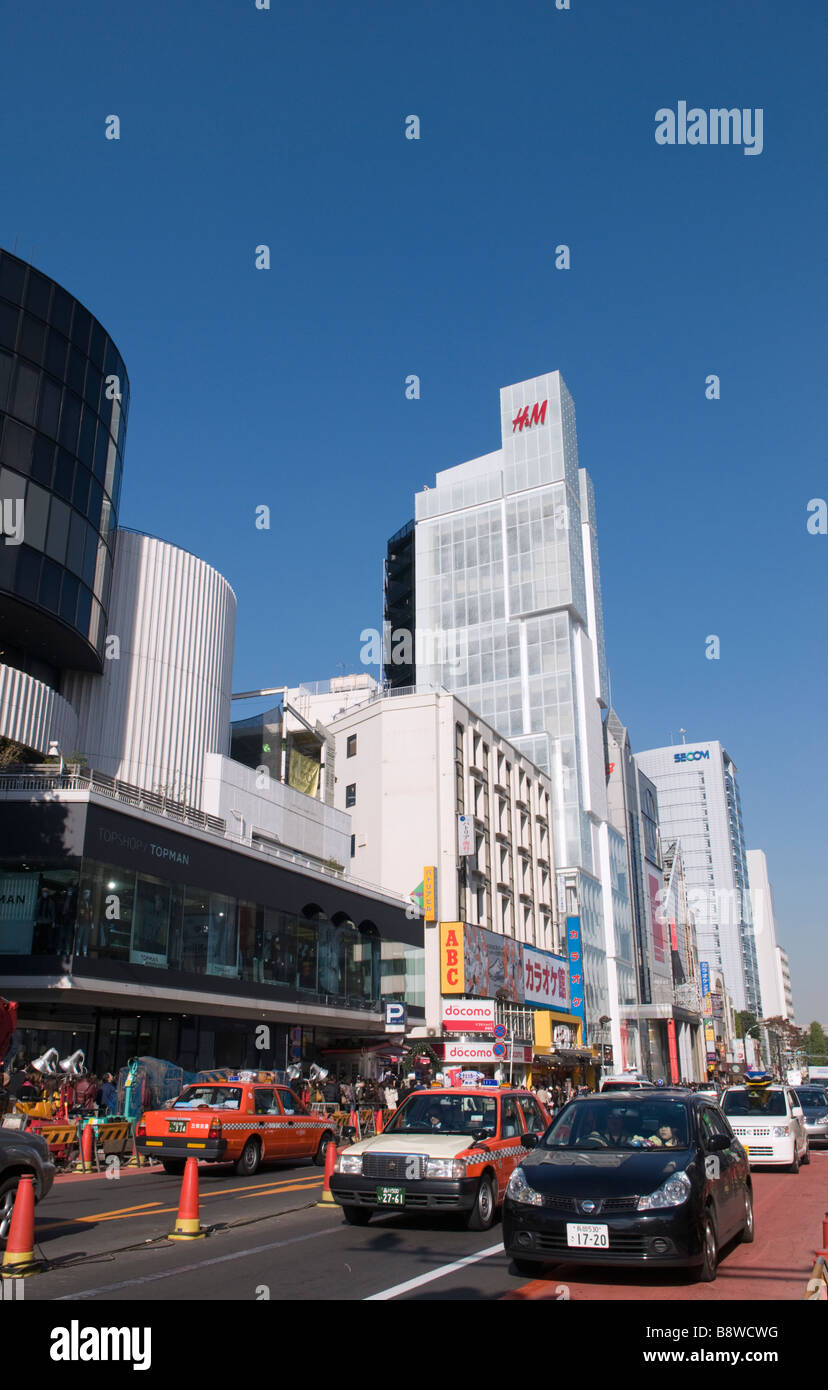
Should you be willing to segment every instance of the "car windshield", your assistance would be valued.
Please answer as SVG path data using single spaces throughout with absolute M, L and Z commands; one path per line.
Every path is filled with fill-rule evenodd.
M 727 1092 L 723 1098 L 722 1109 L 726 1115 L 747 1117 L 756 1116 L 760 1118 L 785 1116 L 787 1112 L 785 1092 L 757 1089 L 740 1091 L 734 1090 Z
M 192 1109 L 202 1106 L 207 1106 L 214 1109 L 239 1109 L 242 1096 L 242 1088 L 220 1087 L 209 1086 L 192 1086 L 185 1089 L 172 1105 L 173 1109 Z
M 553 1124 L 542 1142 L 542 1147 L 557 1149 L 604 1149 L 627 1150 L 636 1149 L 687 1148 L 689 1143 L 688 1108 L 679 1101 L 652 1099 L 648 1093 L 647 1097 L 622 1103 L 618 1101 L 575 1103 L 567 1107 Z
M 828 1109 L 828 1095 L 822 1088 L 808 1088 L 798 1087 L 797 1093 L 803 1108 L 819 1108 Z
M 492 1134 L 496 1133 L 497 1116 L 496 1099 L 475 1095 L 442 1094 L 438 1091 L 412 1095 L 396 1113 L 386 1126 L 385 1133 L 452 1133 L 472 1136 L 486 1132 Z

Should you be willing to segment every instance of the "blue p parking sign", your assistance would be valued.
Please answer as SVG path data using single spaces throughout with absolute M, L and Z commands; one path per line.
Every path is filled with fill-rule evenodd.
M 407 1024 L 407 1005 L 403 1003 L 386 1001 L 385 1006 L 385 1031 L 390 1032 L 404 1032 Z

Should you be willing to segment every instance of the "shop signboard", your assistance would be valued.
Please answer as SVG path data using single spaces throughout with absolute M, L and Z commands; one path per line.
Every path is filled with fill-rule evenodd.
M 436 920 L 436 871 L 434 866 L 425 866 L 423 872 L 423 914 L 425 922 L 432 922 Z
M 496 1044 L 490 1041 L 470 1042 L 454 1042 L 446 1041 L 442 1044 L 444 1064 L 449 1065 L 461 1065 L 476 1064 L 493 1065 L 503 1060 L 526 1064 L 532 1062 L 533 1048 L 531 1044 L 518 1043 L 508 1044 Z M 502 1056 L 498 1056 L 495 1051 L 496 1046 L 504 1049 Z
M 523 954 L 524 1002 L 533 1006 L 553 1009 L 559 1012 L 570 1012 L 569 973 L 565 959 L 524 945 Z
M 582 1035 L 586 1040 L 586 1024 L 583 969 L 580 922 L 579 916 L 568 916 L 566 920 L 570 986 L 571 996 L 570 1012 L 578 1016 L 582 1021 Z
M 475 841 L 473 817 L 469 815 L 458 815 L 458 856 L 469 856 L 475 854 Z
M 699 966 L 701 981 L 701 991 L 704 996 L 710 994 L 710 978 L 709 963 L 706 961 L 700 961 Z
M 442 999 L 442 1012 L 441 1023 L 443 1032 L 476 1032 L 492 1034 L 496 1025 L 496 1008 L 494 1000 L 468 1000 L 449 997 Z

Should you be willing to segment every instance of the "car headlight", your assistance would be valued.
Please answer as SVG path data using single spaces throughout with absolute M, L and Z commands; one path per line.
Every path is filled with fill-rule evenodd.
M 772 1135 L 774 1138 L 789 1137 L 791 1133 L 791 1128 L 787 1125 L 782 1126 L 777 1126 L 772 1129 Z
M 335 1165 L 335 1172 L 343 1174 L 362 1174 L 362 1155 L 349 1154 L 345 1152 L 338 1156 Z
M 685 1173 L 679 1173 L 670 1177 L 657 1189 L 653 1193 L 640 1197 L 638 1203 L 638 1210 L 649 1210 L 661 1208 L 675 1207 L 683 1203 L 690 1195 L 692 1189 L 690 1181 Z
M 507 1187 L 507 1196 L 516 1202 L 541 1206 L 543 1203 L 542 1194 L 530 1186 L 521 1167 L 516 1167 L 511 1174 Z
M 443 1159 L 427 1159 L 425 1167 L 425 1178 L 450 1179 L 456 1180 L 465 1177 L 465 1165 L 461 1160 Z

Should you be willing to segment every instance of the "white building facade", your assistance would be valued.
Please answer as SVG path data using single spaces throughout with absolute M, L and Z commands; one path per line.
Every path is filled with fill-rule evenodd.
M 662 839 L 677 839 L 681 845 L 691 910 L 695 921 L 700 961 L 707 963 L 710 973 L 721 972 L 735 1011 L 749 1010 L 759 1016 L 762 1012 L 761 991 L 748 880 L 748 872 L 740 799 L 735 765 L 720 742 L 710 741 L 648 750 L 635 754 L 637 764 L 656 786 Z
M 765 854 L 762 850 L 747 851 L 747 859 L 763 1014 L 766 1018 L 781 1017 L 793 1020 L 793 1003 L 790 991 L 790 974 L 783 975 L 782 957 L 788 960 L 777 941 L 774 897 Z
M 615 1056 L 639 1065 L 636 1045 L 622 1045 L 621 1013 L 637 999 L 624 839 L 609 824 L 601 711 L 607 706 L 602 612 L 593 485 L 578 464 L 574 404 L 558 371 L 501 389 L 501 448 L 437 474 L 436 485 L 416 496 L 415 561 L 417 681 L 449 688 L 550 777 L 551 812 L 563 913 L 577 919 L 587 1028 L 596 1034 L 608 1024 Z

